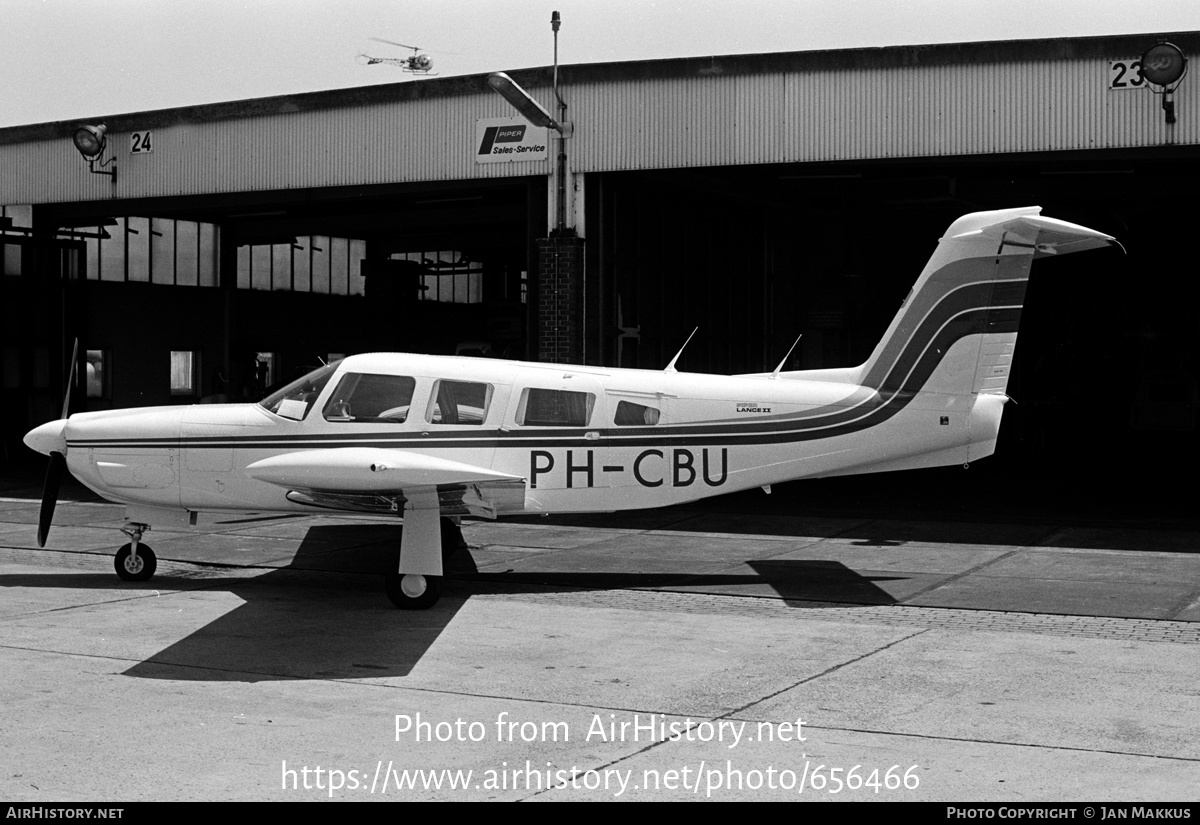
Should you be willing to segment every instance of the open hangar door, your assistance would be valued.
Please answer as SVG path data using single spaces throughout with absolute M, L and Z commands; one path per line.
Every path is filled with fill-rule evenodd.
M 995 455 L 969 468 L 976 483 L 964 486 L 960 468 L 908 472 L 902 484 L 885 477 L 846 478 L 796 485 L 798 497 L 854 506 L 864 495 L 894 498 L 903 509 L 967 509 L 984 515 L 1016 502 L 1057 515 L 1074 511 L 1127 518 L 1191 518 L 1193 506 L 1177 469 L 1197 459 L 1200 345 L 1196 317 L 1200 286 L 1189 270 L 1190 245 L 1199 217 L 1194 196 L 1200 164 L 1193 152 L 1170 150 L 734 168 L 608 174 L 588 188 L 589 265 L 586 345 L 590 361 L 662 369 L 696 327 L 700 328 L 677 364 L 680 370 L 721 373 L 773 370 L 801 334 L 785 369 L 849 366 L 866 360 L 950 222 L 968 212 L 1037 204 L 1046 214 L 1113 234 L 1124 247 L 1035 262 L 1022 318 L 1000 441 Z
M 509 182 L 390 186 L 314 191 L 295 191 L 35 207 L 37 226 L 57 228 L 86 244 L 87 276 L 71 296 L 73 325 L 63 335 L 79 334 L 86 370 L 104 377 L 72 403 L 73 411 L 159 404 L 259 400 L 269 389 L 331 358 L 362 351 L 403 350 L 440 354 L 467 353 L 524 357 L 527 352 L 527 286 L 533 248 L 530 215 L 545 220 L 544 183 Z
M 68 237 L 35 238 L 18 230 L 0 235 L 0 262 L 3 272 L 0 282 L 0 347 L 2 367 L 0 385 L 0 460 L 6 464 L 26 463 L 36 457 L 21 444 L 24 435 L 33 426 L 61 415 L 62 389 L 67 380 L 72 341 L 64 341 L 64 329 L 72 323 L 70 297 L 84 278 L 85 252 L 82 240 Z M 28 227 L 30 208 L 9 208 L 0 220 L 4 228 Z

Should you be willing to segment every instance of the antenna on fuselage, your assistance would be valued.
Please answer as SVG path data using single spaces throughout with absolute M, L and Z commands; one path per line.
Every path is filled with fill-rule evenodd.
M 698 330 L 698 325 L 688 337 L 684 344 L 672 359 L 664 370 L 666 372 L 676 372 L 675 365 L 677 361 L 692 338 Z
M 803 333 L 801 333 L 797 338 L 785 356 L 769 377 L 771 380 L 778 379 L 780 372 L 795 348 L 798 344 L 802 337 Z

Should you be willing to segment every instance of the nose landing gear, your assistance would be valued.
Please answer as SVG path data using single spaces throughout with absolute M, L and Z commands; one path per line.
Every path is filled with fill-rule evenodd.
M 121 530 L 130 537 L 131 542 L 121 547 L 114 558 L 114 565 L 117 576 L 126 581 L 147 581 L 154 575 L 157 565 L 156 556 L 150 547 L 140 542 L 143 533 L 150 529 L 148 524 L 131 523 Z

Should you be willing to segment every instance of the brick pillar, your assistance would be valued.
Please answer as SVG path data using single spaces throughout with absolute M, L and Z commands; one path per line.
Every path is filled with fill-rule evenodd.
M 537 240 L 539 254 L 537 291 L 537 361 L 551 363 L 582 363 L 583 324 L 583 307 L 584 239 L 576 237 L 552 237 Z

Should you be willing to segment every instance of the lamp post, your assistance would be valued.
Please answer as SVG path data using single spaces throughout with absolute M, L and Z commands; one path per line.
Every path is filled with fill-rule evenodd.
M 564 124 L 557 128 L 558 133 L 557 178 L 557 234 L 561 236 L 565 234 L 566 164 L 567 160 L 565 139 L 569 136 L 566 130 L 566 112 L 567 106 L 559 91 L 558 76 L 558 32 L 561 25 L 560 13 L 556 10 L 552 12 L 551 24 L 554 40 L 554 64 L 553 87 L 558 106 L 559 123 Z
M 560 94 L 558 86 L 558 57 L 557 36 L 561 21 L 560 13 L 554 10 L 551 22 L 554 38 L 554 78 L 553 85 L 559 116 L 556 120 L 547 110 L 504 72 L 490 73 L 487 79 L 489 86 L 508 101 L 526 120 L 536 127 L 552 129 L 557 132 L 558 148 L 555 167 L 556 227 L 553 234 L 560 236 L 570 233 L 566 226 L 566 193 L 567 159 L 565 140 L 573 135 L 573 124 L 565 120 L 567 105 Z
M 489 86 L 503 97 L 523 116 L 534 126 L 553 129 L 561 132 L 561 126 L 547 111 L 508 75 L 503 72 L 490 73 L 487 79 Z
M 554 226 L 547 239 L 539 239 L 539 261 L 537 285 L 536 315 L 541 331 L 537 338 L 537 360 L 552 363 L 586 363 L 586 351 L 583 330 L 586 296 L 582 249 L 583 241 L 574 228 L 567 225 L 567 185 L 568 173 L 566 141 L 573 133 L 573 124 L 566 120 L 567 105 L 559 92 L 557 35 L 562 20 L 556 10 L 552 15 L 551 24 L 554 35 L 554 92 L 557 103 L 558 118 L 554 117 L 506 74 L 501 72 L 490 74 L 487 79 L 489 86 L 508 101 L 527 121 L 536 127 L 554 130 L 557 134 L 557 157 L 553 168 Z

